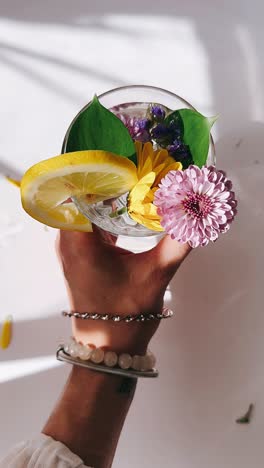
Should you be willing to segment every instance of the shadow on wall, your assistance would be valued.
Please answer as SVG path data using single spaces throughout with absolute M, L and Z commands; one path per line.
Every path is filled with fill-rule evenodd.
M 45 4 L 39 4 L 30 0 L 10 0 L 1 6 L 1 16 L 10 19 L 21 21 L 37 22 L 74 25 L 80 23 L 89 26 L 94 23 L 89 21 L 89 16 L 98 15 L 100 16 L 96 29 L 101 20 L 105 15 L 114 14 L 118 14 L 135 13 L 144 15 L 155 14 L 153 15 L 167 16 L 172 15 L 193 18 L 195 22 L 206 18 L 208 23 L 213 14 L 220 21 L 226 6 L 228 8 L 228 15 L 225 15 L 227 21 L 233 22 L 234 19 L 246 18 L 252 9 L 245 0 L 224 0 L 217 5 L 210 2 L 195 2 L 188 0 L 183 3 L 170 0 L 166 0 L 162 3 L 149 0 L 142 1 L 140 0 L 125 3 L 121 0 L 101 0 L 98 2 L 88 2 L 85 0 L 77 0 L 73 3 L 69 0 L 46 0 Z M 254 6 L 255 13 L 261 6 L 260 2 Z
M 70 321 L 60 316 L 47 316 L 47 317 L 40 319 L 20 321 L 13 324 L 13 334 L 10 346 L 5 351 L 0 350 L 0 363 L 2 361 L 6 362 L 17 359 L 23 359 L 41 356 L 55 355 L 56 348 L 65 338 L 69 336 L 70 328 Z
M 189 399 L 191 411 L 188 419 L 186 407 L 175 421 L 175 438 L 181 433 L 181 426 L 197 424 L 197 431 L 193 432 L 190 442 L 193 447 L 201 445 L 198 434 L 208 434 L 208 420 L 222 394 L 221 404 L 235 401 L 242 389 L 252 386 L 252 399 L 256 396 L 255 391 L 263 387 L 263 382 L 255 383 L 263 377 L 256 375 L 257 369 L 256 355 L 263 356 L 264 344 L 261 335 L 264 325 L 264 313 L 258 308 L 262 301 L 263 254 L 261 249 L 263 234 L 263 163 L 258 153 L 264 145 L 264 125 L 257 123 L 249 123 L 254 113 L 252 96 L 256 91 L 248 65 L 248 50 L 244 50 L 236 32 L 236 26 L 240 24 L 248 31 L 255 57 L 255 81 L 263 83 L 263 64 L 259 60 L 262 56 L 262 29 L 263 7 L 260 1 L 253 9 L 249 2 L 239 0 L 221 1 L 218 8 L 214 2 L 175 2 L 166 0 L 162 2 L 142 1 L 125 2 L 120 0 L 95 2 L 60 0 L 48 0 L 44 3 L 27 0 L 10 0 L 1 6 L 1 17 L 14 21 L 44 23 L 78 29 L 91 28 L 105 32 L 106 46 L 108 31 L 133 37 L 130 31 L 108 20 L 111 14 L 154 15 L 158 18 L 169 17 L 173 20 L 182 18 L 189 19 L 207 55 L 208 71 L 214 109 L 222 114 L 219 124 L 221 137 L 217 145 L 217 158 L 219 167 L 226 168 L 234 183 L 239 199 L 239 215 L 231 231 L 213 246 L 193 252 L 172 284 L 177 312 L 175 319 L 163 329 L 156 340 L 157 353 L 164 361 L 163 376 L 156 385 L 157 393 L 164 394 L 164 381 L 168 382 L 168 401 L 172 401 L 176 391 L 180 402 Z M 24 432 L 24 421 L 28 420 L 26 426 L 39 431 L 39 421 L 46 418 L 58 390 L 63 383 L 66 370 L 60 368 L 6 383 L 0 385 L 0 397 L 2 402 L 11 401 L 10 405 L 2 405 L 1 419 L 9 421 L 6 438 L 0 438 L 0 452 L 19 439 Z M 8 360 L 54 353 L 54 343 L 61 332 L 61 320 L 56 318 L 17 324 L 15 330 L 16 338 L 12 346 L 3 357 Z M 38 53 L 23 49 L 7 40 L 1 44 L 0 55 L 6 53 L 5 58 L 20 55 L 65 68 L 72 68 L 72 63 L 53 58 L 52 53 Z M 206 451 L 208 455 L 221 445 L 222 432 L 217 442 L 206 440 Z M 166 376 L 166 357 L 170 347 L 175 373 L 169 368 Z M 31 333 L 38 337 L 39 349 L 32 349 L 30 342 Z M 175 60 L 170 66 L 170 73 L 177 73 L 177 67 L 182 66 Z M 91 69 L 78 67 L 75 72 L 82 72 L 89 76 Z M 263 109 L 262 90 L 255 97 Z M 219 419 L 217 423 L 219 431 L 225 427 L 225 422 Z M 172 405 L 170 412 L 176 415 L 176 410 Z M 87 44 L 87 51 L 96 45 Z M 212 454 L 217 459 L 221 452 Z M 239 119 L 239 129 L 235 124 Z M 31 404 L 31 412 L 26 411 Z M 47 399 L 47 393 L 53 397 Z M 211 466 L 203 462 L 202 466 Z
M 172 393 L 166 397 L 171 401 L 190 401 L 189 409 L 185 406 L 180 417 L 176 409 L 172 409 L 176 421 L 180 418 L 182 428 L 197 426 L 191 441 L 192 447 L 201 446 L 199 435 L 208 433 L 208 426 L 214 427 L 213 417 L 217 414 L 218 440 L 214 439 L 215 435 L 208 435 L 206 447 L 207 452 L 203 464 L 194 466 L 209 466 L 207 457 L 211 456 L 218 461 L 218 448 L 220 460 L 229 454 L 221 453 L 220 447 L 225 437 L 229 417 L 232 429 L 232 418 L 238 402 L 249 395 L 251 399 L 261 405 L 264 381 L 259 371 L 259 364 L 264 353 L 263 331 L 264 327 L 264 315 L 261 307 L 263 295 L 263 251 L 262 247 L 264 227 L 264 187 L 263 183 L 264 165 L 260 152 L 264 145 L 264 125 L 260 123 L 251 123 L 244 127 L 240 127 L 220 139 L 216 148 L 221 167 L 227 171 L 234 184 L 239 203 L 238 214 L 231 231 L 210 247 L 197 249 L 190 255 L 171 284 L 176 314 L 169 327 L 164 326 L 163 332 L 156 338 L 157 355 L 162 357 L 161 369 L 167 369 L 168 352 L 173 356 L 173 364 L 177 372 L 172 372 L 170 366 L 164 378 Z M 219 415 L 217 409 L 220 404 L 223 411 L 223 421 Z M 176 423 L 175 432 L 177 438 L 179 428 Z M 222 466 L 229 464 L 226 458 Z
M 40 372 L 33 375 L 1 384 L 0 389 L 0 394 L 1 402 L 6 402 L 1 407 L 1 419 L 0 458 L 7 454 L 9 449 L 15 444 L 35 436 L 40 432 L 50 413 L 58 397 L 58 388 L 62 388 L 70 369 L 67 365 L 43 372 Z
M 49 415 L 65 383 L 69 370 L 69 366 L 64 365 L 43 371 L 42 360 L 38 371 L 34 365 L 33 372 L 29 371 L 30 375 L 11 377 L 9 381 L 0 383 L 1 419 L 0 458 L 6 454 L 9 448 L 20 441 L 25 440 L 38 434 Z M 56 347 L 60 342 L 64 342 L 65 337 L 68 337 L 70 322 L 58 316 L 20 322 L 15 322 L 13 328 L 13 338 L 10 347 L 5 350 L 0 350 L 0 367 L 2 362 L 12 365 L 14 360 L 34 359 L 55 355 Z M 24 366 L 23 362 L 17 362 L 17 370 Z M 28 367 L 26 367 L 25 374 L 28 372 Z
M 93 2 L 88 2 L 84 0 L 48 0 L 44 2 L 33 2 L 29 0 L 12 0 L 1 5 L 1 17 L 20 22 L 41 23 L 65 25 L 70 28 L 91 29 L 104 33 L 107 47 L 107 33 L 129 36 L 135 41 L 155 33 L 136 26 L 136 19 L 132 30 L 124 19 L 124 28 L 119 22 L 113 21 L 112 15 L 126 16 L 135 14 L 141 16 L 147 15 L 157 16 L 161 22 L 163 17 L 172 20 L 188 20 L 193 28 L 198 40 L 204 48 L 207 58 L 210 83 L 214 107 L 222 116 L 219 126 L 226 129 L 233 125 L 237 117 L 246 122 L 252 119 L 254 112 L 251 108 L 252 93 L 258 90 L 258 100 L 260 108 L 263 103 L 262 90 L 259 84 L 263 82 L 263 64 L 259 64 L 259 57 L 262 57 L 262 35 L 262 19 L 264 11 L 264 7 L 261 2 L 256 2 L 254 10 L 246 0 L 225 0 L 220 3 L 207 1 L 201 2 L 194 2 L 190 0 L 185 2 L 175 2 L 171 0 L 154 3 L 150 0 L 143 1 L 124 2 L 120 0 Z M 22 56 L 29 57 L 39 61 L 80 72 L 104 82 L 107 80 L 115 86 L 125 84 L 118 77 L 110 76 L 88 66 L 80 66 L 52 56 L 52 52 L 48 54 L 27 50 L 11 44 L 8 40 L 0 45 L 0 58 L 6 64 L 24 74 L 30 73 L 26 65 L 17 62 L 16 57 Z M 82 98 L 77 94 L 69 94 L 69 90 L 57 87 L 56 91 L 73 101 L 78 101 Z M 32 78 L 49 87 L 53 86 L 46 77 L 40 75 L 34 70 Z M 174 72 L 177 77 L 177 68 L 182 65 L 175 60 L 170 66 L 170 72 Z M 97 44 L 87 43 L 87 52 Z M 226 101 L 231 103 L 228 114 L 226 110 Z M 176 35 L 172 40 L 181 40 L 180 36 Z
M 236 401 L 241 389 L 252 385 L 251 396 L 255 401 L 263 384 L 262 377 L 257 375 L 256 353 L 264 354 L 264 344 L 258 332 L 262 333 L 264 326 L 264 315 L 258 307 L 262 294 L 262 284 L 263 258 L 256 246 L 261 245 L 264 225 L 263 207 L 260 202 L 263 198 L 263 163 L 259 159 L 259 150 L 264 144 L 264 125 L 254 123 L 240 128 L 218 141 L 217 153 L 223 167 L 228 169 L 228 173 L 233 180 L 239 197 L 239 215 L 231 231 L 213 246 L 193 252 L 171 285 L 175 295 L 176 316 L 169 327 L 165 325 L 156 342 L 157 353 L 161 358 L 163 376 L 156 384 L 156 392 L 162 395 L 165 380 L 168 388 L 168 401 L 172 401 L 176 388 L 178 401 L 190 398 L 190 412 L 184 407 L 180 409 L 174 405 L 170 409 L 171 414 L 178 413 L 175 422 L 175 438 L 178 432 L 177 420 L 181 426 L 197 424 L 197 441 L 193 438 L 192 445 L 200 445 L 199 434 L 208 431 L 208 419 L 197 416 L 203 414 L 213 414 L 220 393 L 222 399 L 219 403 Z M 25 432 L 25 427 L 38 433 L 58 396 L 58 388 L 62 388 L 68 368 L 62 367 L 0 384 L 0 400 L 9 404 L 1 406 L 1 420 L 9 422 L 5 429 L 5 436 L 0 439 L 0 452 L 4 453 L 15 441 L 32 435 Z M 18 323 L 15 327 L 14 344 L 1 356 L 5 361 L 54 353 L 54 343 L 67 333 L 69 322 L 58 317 Z M 207 457 L 212 451 L 220 448 L 226 422 L 218 421 L 218 427 L 222 436 L 207 449 Z M 167 355 L 171 352 L 176 372 L 172 372 L 171 365 L 166 376 Z M 30 339 L 31 335 L 38 344 L 33 350 Z M 249 325 L 254 322 L 254 329 Z
M 193 251 L 181 267 L 171 284 L 173 299 L 169 305 L 175 310 L 175 317 L 168 323 L 164 323 L 154 340 L 161 376 L 156 388 L 152 389 L 158 406 L 161 396 L 170 409 L 159 418 L 159 433 L 163 433 L 164 441 L 169 439 L 177 460 L 186 460 L 186 465 L 199 468 L 211 466 L 239 466 L 230 461 L 239 453 L 244 453 L 238 465 L 244 468 L 250 467 L 249 458 L 261 448 L 260 441 L 264 379 L 259 367 L 264 353 L 263 331 L 264 327 L 263 300 L 263 253 L 262 244 L 264 228 L 264 187 L 263 183 L 264 165 L 260 152 L 264 145 L 264 124 L 252 123 L 235 129 L 220 140 L 216 147 L 219 163 L 233 180 L 239 203 L 238 215 L 229 233 L 223 236 L 213 245 Z M 250 429 L 250 438 L 244 430 L 245 439 L 235 423 L 237 417 L 251 402 L 255 402 L 258 411 L 259 423 L 255 420 Z M 142 412 L 146 404 L 142 398 Z M 239 450 L 234 448 L 237 442 Z M 191 432 L 191 438 L 186 437 Z
M 168 15 L 172 14 L 179 15 L 184 14 L 187 16 L 200 16 L 203 9 L 203 5 L 196 5 L 187 1 L 184 5 L 175 3 L 171 0 L 166 0 L 162 4 L 158 2 L 156 3 L 150 0 L 143 2 L 139 0 L 124 3 L 122 0 L 113 0 L 110 2 L 107 0 L 102 0 L 98 2 L 88 2 L 85 0 L 76 0 L 74 3 L 69 0 L 48 0 L 42 4 L 37 4 L 29 0 L 12 0 L 1 7 L 1 16 L 20 21 L 34 21 L 44 23 L 66 24 L 71 26 L 90 27 L 94 25 L 96 29 L 103 24 L 103 20 L 106 15 L 117 14 L 136 13 L 143 14 Z

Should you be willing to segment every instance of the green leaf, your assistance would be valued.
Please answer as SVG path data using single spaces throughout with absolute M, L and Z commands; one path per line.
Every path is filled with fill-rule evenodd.
M 214 123 L 217 119 L 217 117 L 208 118 L 204 116 L 196 111 L 189 109 L 180 109 L 179 113 L 183 121 L 184 133 L 183 139 L 185 144 L 189 146 L 190 151 L 195 165 L 201 167 L 206 164 L 207 159 L 208 155 L 210 138 L 210 131 Z
M 65 150 L 65 152 L 71 152 L 85 150 L 103 150 L 111 152 L 121 156 L 129 158 L 136 164 L 135 145 L 127 129 L 120 119 L 102 105 L 99 101 L 96 94 L 89 106 L 82 112 L 78 116 L 70 130 Z
M 217 120 L 218 116 L 208 118 L 204 116 L 198 112 L 190 109 L 180 109 L 170 114 L 166 119 L 168 121 L 177 121 L 177 119 L 181 118 L 183 128 L 179 127 L 182 131 L 183 143 L 188 146 L 193 160 L 193 163 L 198 166 L 201 167 L 206 164 L 207 159 L 208 155 L 210 138 L 210 131 L 215 121 Z

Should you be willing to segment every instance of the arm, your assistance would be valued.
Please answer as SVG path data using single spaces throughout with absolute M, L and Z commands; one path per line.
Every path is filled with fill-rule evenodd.
M 74 453 L 82 459 L 86 465 L 98 468 L 111 466 L 118 440 L 129 408 L 133 398 L 136 386 L 136 379 L 132 379 L 98 373 L 74 366 L 71 372 L 66 386 L 57 406 L 45 426 L 43 432 L 62 442 Z
M 98 233 L 90 234 L 61 232 L 58 242 L 58 251 L 65 277 L 69 294 L 71 308 L 80 312 L 106 312 L 123 315 L 161 311 L 163 303 L 163 296 L 169 281 L 189 251 L 189 247 L 166 238 L 152 251 L 141 254 L 132 254 L 104 243 Z M 132 379 L 108 375 L 76 367 L 73 367 L 61 398 L 43 430 L 44 433 L 63 443 L 82 459 L 88 465 L 97 468 L 106 468 L 111 466 L 119 437 L 136 388 L 136 379 Z M 101 321 L 84 321 L 76 319 L 72 322 L 74 336 L 78 341 L 108 348 L 119 353 L 144 354 L 150 340 L 157 328 L 157 322 L 112 324 Z

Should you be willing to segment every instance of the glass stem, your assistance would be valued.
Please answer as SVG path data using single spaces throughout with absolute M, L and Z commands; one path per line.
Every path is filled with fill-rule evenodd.
M 111 219 L 112 218 L 115 218 L 127 212 L 127 208 L 126 207 L 122 207 L 124 208 L 118 209 L 114 211 L 109 215 Z

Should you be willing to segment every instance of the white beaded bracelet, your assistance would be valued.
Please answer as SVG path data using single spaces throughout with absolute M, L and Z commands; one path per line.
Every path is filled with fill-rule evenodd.
M 105 351 L 100 348 L 93 348 L 89 346 L 78 343 L 73 338 L 67 345 L 60 345 L 57 351 L 57 359 L 99 371 L 115 374 L 120 374 L 136 378 L 139 377 L 154 377 L 158 376 L 158 371 L 154 368 L 156 361 L 155 356 L 149 350 L 145 356 L 136 355 L 132 356 L 127 353 L 120 354 L 119 357 L 114 351 Z
M 64 346 L 64 351 L 72 357 L 79 358 L 84 361 L 90 361 L 96 364 L 104 364 L 108 367 L 113 367 L 117 366 L 123 369 L 129 369 L 131 368 L 138 371 L 145 371 L 152 370 L 156 364 L 156 360 L 154 355 L 149 350 L 145 356 L 136 355 L 132 356 L 128 353 L 124 353 L 119 356 L 113 351 L 105 351 L 101 348 L 93 347 L 79 343 L 77 343 L 75 339 L 71 338 L 70 342 Z

